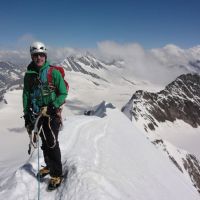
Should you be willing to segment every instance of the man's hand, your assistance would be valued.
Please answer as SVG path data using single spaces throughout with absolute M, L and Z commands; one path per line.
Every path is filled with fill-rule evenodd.
M 25 123 L 25 127 L 26 127 L 28 132 L 31 132 L 33 129 L 33 125 L 31 120 L 30 113 L 25 113 L 24 116 Z
M 25 113 L 23 117 L 24 117 L 25 123 L 25 127 L 26 127 L 30 124 L 30 120 L 29 113 Z
M 38 139 L 38 134 L 34 133 L 33 137 L 33 141 L 32 139 L 33 143 L 37 143 L 37 142 L 39 138 Z

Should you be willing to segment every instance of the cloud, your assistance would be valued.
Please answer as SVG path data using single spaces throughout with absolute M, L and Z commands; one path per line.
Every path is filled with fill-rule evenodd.
M 53 47 L 47 46 L 48 54 L 48 58 L 53 62 L 57 62 L 57 63 L 61 62 L 68 56 L 75 55 L 84 54 L 85 51 L 86 53 L 86 50 L 82 49 L 78 49 L 67 47 L 61 48 L 57 47 Z
M 171 45 L 171 49 L 167 48 L 168 52 L 164 53 L 161 51 L 167 47 L 156 51 L 162 54 L 155 54 L 154 50 L 147 50 L 143 48 L 140 44 L 135 43 L 121 44 L 111 41 L 104 41 L 97 44 L 97 48 L 96 55 L 108 61 L 115 59 L 121 59 L 125 61 L 125 68 L 123 73 L 127 76 L 132 76 L 137 77 L 141 79 L 148 80 L 154 83 L 160 83 L 164 85 L 172 81 L 178 76 L 183 73 L 189 72 L 184 68 L 179 67 L 179 64 L 187 63 L 189 56 L 186 60 L 182 58 L 186 55 L 180 52 L 186 52 L 175 46 Z M 168 62 L 160 62 L 165 59 Z M 170 64 L 171 59 L 175 62 Z M 181 63 L 182 59 L 185 61 Z
M 199 53 L 195 53 L 199 51 L 200 47 L 195 47 L 191 49 L 184 50 L 174 45 L 166 45 L 165 47 L 158 49 L 152 49 L 148 50 L 143 48 L 140 44 L 136 43 L 131 43 L 123 44 L 117 43 L 113 41 L 103 41 L 97 43 L 97 48 L 91 49 L 78 49 L 67 47 L 60 48 L 60 47 L 47 46 L 48 52 L 48 57 L 52 63 L 59 63 L 63 61 L 67 56 L 76 55 L 83 55 L 89 52 L 96 57 L 105 61 L 122 60 L 124 61 L 124 68 L 122 72 L 123 75 L 133 77 L 150 81 L 154 83 L 157 83 L 165 85 L 175 79 L 179 74 L 187 73 L 191 70 L 187 66 L 189 60 L 194 59 L 192 60 L 198 59 Z M 16 63 L 25 63 L 30 62 L 29 45 L 37 39 L 32 35 L 28 34 L 20 36 L 16 43 L 16 47 L 12 49 L 8 50 L 0 50 L 0 60 L 9 61 Z
M 0 47 L 0 60 L 5 61 L 9 61 L 14 63 L 19 64 L 27 63 L 31 61 L 31 59 L 29 51 L 30 45 L 35 41 L 41 41 L 34 36 L 35 35 L 29 34 L 28 33 L 21 36 L 17 39 L 15 43 L 12 43 L 12 47 L 10 44 L 9 47 L 10 48 L 6 48 Z M 48 57 L 52 62 L 56 62 L 58 63 L 62 61 L 68 56 L 73 55 L 82 54 L 87 51 L 83 49 L 78 49 L 67 47 L 62 47 L 64 48 L 50 46 L 47 44 L 46 44 L 48 52 Z
M 9 45 L 9 48 L 0 48 L 0 60 L 4 61 L 8 61 L 12 62 L 16 64 L 21 64 L 26 63 L 30 61 L 29 49 L 30 45 L 32 42 L 37 40 L 32 34 L 28 34 L 28 33 L 19 37 L 16 41 L 17 42 L 13 42 L 12 45 Z
M 15 64 L 20 64 L 27 63 L 29 59 L 28 56 L 29 53 L 27 51 L 19 50 L 0 50 L 0 60 L 3 61 L 9 61 L 14 63 Z

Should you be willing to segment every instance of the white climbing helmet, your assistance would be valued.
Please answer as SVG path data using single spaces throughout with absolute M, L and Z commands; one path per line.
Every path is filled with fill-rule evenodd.
M 30 54 L 32 55 L 36 53 L 44 53 L 47 57 L 47 50 L 45 45 L 41 42 L 35 42 L 31 44 L 30 49 Z

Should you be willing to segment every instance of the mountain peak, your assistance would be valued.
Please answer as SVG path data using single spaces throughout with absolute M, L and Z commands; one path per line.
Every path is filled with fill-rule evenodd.
M 154 130 L 158 126 L 160 121 L 161 122 L 169 121 L 173 122 L 177 119 L 182 120 L 189 124 L 193 127 L 196 127 L 200 125 L 200 111 L 199 107 L 200 103 L 200 75 L 196 74 L 186 74 L 179 76 L 176 80 L 171 83 L 167 85 L 165 89 L 157 93 L 152 93 L 140 90 L 135 93 L 130 100 L 122 109 L 122 110 L 131 120 L 133 116 L 136 121 L 141 118 L 145 119 L 144 125 L 144 129 L 148 132 L 148 129 Z

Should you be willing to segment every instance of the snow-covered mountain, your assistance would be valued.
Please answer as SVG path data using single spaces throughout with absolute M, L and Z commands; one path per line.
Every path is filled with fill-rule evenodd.
M 171 143 L 160 138 L 156 135 L 149 137 L 150 141 L 170 159 L 175 165 L 191 183 L 197 190 L 200 194 L 200 163 L 196 156 L 187 152 L 187 151 L 180 149 L 171 144 Z
M 66 78 L 70 84 L 70 90 L 71 100 L 68 104 L 75 112 L 77 105 L 77 99 L 79 106 L 79 112 L 83 113 L 85 109 L 89 109 L 103 100 L 111 102 L 120 109 L 125 102 L 127 102 L 130 97 L 130 94 L 140 88 L 146 89 L 152 91 L 162 88 L 147 81 L 143 80 L 136 79 L 132 80 L 131 77 L 125 76 L 123 73 L 123 65 L 122 61 L 119 62 L 115 61 L 108 63 L 101 61 L 93 56 L 88 54 L 84 56 L 71 56 L 66 58 L 60 65 L 66 69 Z M 91 96 L 94 93 L 95 97 Z
M 165 89 L 159 92 L 155 93 L 148 92 L 140 90 L 135 93 L 130 100 L 121 110 L 132 120 L 133 116 L 137 122 L 140 119 L 144 120 L 144 128 L 147 132 L 149 129 L 154 130 L 159 126 L 160 122 L 168 121 L 173 122 L 177 119 L 182 120 L 190 125 L 195 128 L 200 125 L 200 74 L 186 74 L 180 76 L 174 81 L 166 86 Z
M 64 123 L 64 128 L 60 133 L 59 139 L 62 155 L 62 159 L 64 171 L 68 171 L 67 177 L 62 184 L 59 189 L 50 193 L 46 191 L 48 181 L 48 177 L 43 180 L 40 184 L 40 191 L 38 188 L 38 183 L 34 175 L 38 172 L 37 161 L 38 154 L 36 149 L 30 157 L 13 166 L 6 170 L 6 165 L 4 160 L 4 167 L 1 167 L 0 180 L 0 198 L 9 200 L 22 199 L 38 199 L 38 195 L 40 199 L 53 200 L 57 199 L 86 200 L 101 199 L 110 200 L 118 199 L 129 200 L 135 199 L 142 200 L 158 200 L 163 199 L 184 200 L 195 200 L 200 199 L 199 195 L 188 179 L 182 175 L 172 162 L 159 151 L 155 147 L 130 121 L 126 116 L 113 106 L 104 102 L 94 110 L 94 116 L 86 116 L 82 115 L 69 117 Z M 21 91 L 11 91 L 6 97 L 9 103 L 13 96 L 12 95 L 18 96 Z M 5 108 L 7 110 L 18 103 L 16 98 L 12 105 L 6 103 Z M 19 124 L 13 123 L 13 130 L 19 130 Z M 40 152 L 40 156 L 39 163 L 43 164 L 42 152 Z M 28 137 L 24 131 L 24 136 Z M 14 113 L 12 108 L 10 111 Z
M 7 91 L 6 90 L 12 86 L 18 85 L 22 83 L 22 77 L 23 79 L 22 73 L 22 69 L 16 65 L 13 64 L 9 62 L 6 62 L 0 61 L 0 102 L 3 98 L 3 94 Z
M 193 185 L 200 191 L 200 167 L 198 159 L 194 156 L 186 151 L 182 150 L 180 146 L 170 142 L 158 132 L 162 132 L 159 128 L 169 121 L 173 124 L 181 120 L 185 123 L 182 128 L 186 130 L 186 124 L 190 126 L 192 130 L 199 127 L 199 74 L 193 74 L 182 75 L 162 90 L 162 86 L 156 85 L 146 80 L 140 79 L 123 73 L 126 62 L 114 60 L 106 63 L 97 59 L 90 55 L 84 56 L 71 56 L 66 58 L 61 64 L 66 70 L 66 78 L 70 85 L 70 91 L 64 113 L 67 117 L 66 126 L 68 129 L 63 130 L 62 134 L 68 137 L 61 136 L 67 143 L 63 144 L 64 156 L 63 164 L 66 168 L 69 162 L 70 175 L 68 180 L 63 187 L 61 194 L 56 193 L 50 198 L 45 191 L 46 184 L 42 184 L 42 191 L 46 199 L 54 199 L 62 195 L 64 199 L 70 197 L 76 199 L 85 199 L 147 199 L 147 194 L 140 193 L 140 189 L 146 191 L 150 199 L 161 199 L 161 195 L 166 195 L 166 199 L 180 199 L 179 192 L 176 193 L 167 184 L 171 185 L 172 177 L 176 174 L 169 172 L 170 180 L 163 173 L 167 170 L 159 165 L 165 160 L 163 165 L 169 166 L 174 163 L 177 168 L 181 178 L 178 185 L 186 184 Z M 4 164 L 0 165 L 0 196 L 14 199 L 18 198 L 16 192 L 22 188 L 28 191 L 33 200 L 37 188 L 32 189 L 23 185 L 25 182 L 35 182 L 32 175 L 36 172 L 36 155 L 33 155 L 33 160 L 25 161 L 18 156 L 14 159 L 14 163 L 10 161 L 6 163 L 5 149 L 9 150 L 3 139 L 0 146 L 3 157 L 2 160 Z M 13 104 L 12 99 L 5 97 L 7 104 L 1 104 L 1 114 L 0 123 L 5 125 L 2 128 L 2 137 L 9 139 L 11 136 L 15 142 L 11 145 L 17 145 L 16 141 L 21 144 L 19 138 L 24 142 L 22 146 L 26 146 L 24 139 L 26 134 L 23 126 L 23 122 L 15 117 L 22 115 L 22 109 L 17 106 L 21 104 L 21 96 L 20 91 L 13 91 L 6 94 L 16 94 L 15 98 L 18 98 L 18 104 Z M 88 154 L 89 158 L 84 152 L 94 152 L 89 147 L 94 143 L 102 140 L 107 133 L 107 129 L 103 126 L 99 126 L 104 120 L 113 121 L 108 133 L 113 132 L 101 145 L 106 147 L 101 149 L 94 155 Z M 134 135 L 142 134 L 144 139 L 148 138 L 147 143 L 156 150 L 156 161 L 151 157 L 154 153 L 137 140 Z M 126 121 L 117 110 L 121 108 L 130 98 L 134 92 L 136 92 L 123 110 L 130 118 L 135 119 L 132 123 Z M 183 64 L 190 72 L 194 69 L 198 70 L 198 60 L 190 60 L 190 65 L 187 58 Z M 85 130 L 86 138 L 90 138 L 91 133 L 95 138 L 86 141 L 89 149 L 81 145 L 85 138 L 81 137 L 82 131 L 81 129 Z M 94 167 L 94 163 L 86 161 L 94 156 L 96 158 L 101 158 L 102 165 L 98 165 L 98 168 Z M 152 160 L 156 163 L 153 167 L 142 168 L 138 162 L 147 165 L 146 161 L 151 164 Z M 97 118 L 93 116 L 68 117 L 71 115 L 83 114 L 85 110 L 85 115 L 97 115 Z M 173 55 L 177 55 L 178 58 L 182 57 L 182 51 L 175 49 Z M 115 170 L 112 165 L 118 165 L 118 163 L 123 163 L 123 167 Z M 108 105 L 104 102 L 99 106 L 92 108 L 103 100 L 113 103 Z M 85 197 L 86 193 L 85 187 L 94 189 L 92 193 L 89 189 L 89 196 Z M 7 176 L 13 174 L 15 183 L 10 179 L 6 179 L 3 174 Z M 189 192 L 184 199 L 192 199 L 194 195 Z M 13 195 L 9 196 L 9 189 L 10 188 L 15 189 Z M 131 138 L 124 138 L 122 133 L 126 135 L 132 133 Z M 104 168 L 108 169 L 113 168 L 110 175 Z M 130 168 L 125 176 L 122 171 Z M 7 174 L 6 171 L 9 165 L 12 166 Z M 21 185 L 18 185 L 19 179 L 24 181 Z M 169 192 L 169 196 L 165 194 L 164 188 Z M 84 122 L 89 124 L 84 129 Z M 131 140 L 135 140 L 139 143 L 137 145 Z M 161 174 L 156 167 L 163 170 Z M 99 120 L 103 121 L 99 124 L 95 122 Z M 93 176 L 93 172 L 97 172 L 97 176 Z M 115 178 L 111 175 L 120 174 Z M 180 193 L 186 194 L 181 188 Z M 167 179 L 166 183 L 161 181 L 162 176 L 162 180 Z M 157 185 L 164 185 L 162 189 Z M 19 193 L 19 200 L 23 194 Z M 20 135 L 11 135 L 16 132 Z M 83 154 L 79 151 L 84 148 Z M 113 139 L 115 133 L 117 140 Z M 171 126 L 171 130 L 177 127 Z M 157 154 L 161 155 L 157 160 Z M 92 123 L 86 122 L 91 119 Z M 125 181 L 120 184 L 119 180 Z M 145 153 L 151 160 L 147 159 Z M 143 179 L 139 180 L 141 174 Z M 80 191 L 76 194 L 74 190 Z M 155 197 L 153 193 L 159 194 Z M 140 152 L 143 147 L 143 154 Z M 138 171 L 139 167 L 143 172 Z M 92 178 L 86 175 L 91 174 Z M 144 133 L 144 128 L 148 133 Z M 71 136 L 72 132 L 76 136 Z M 123 140 L 119 144 L 118 140 Z M 134 152 L 139 152 L 140 156 Z M 78 178 L 81 182 L 76 182 Z M 139 181 L 139 191 L 137 186 Z M 70 184 L 74 187 L 69 188 Z M 73 150 L 72 146 L 77 148 Z M 199 199 L 198 196 L 193 199 Z M 175 58 L 174 62 L 179 59 Z M 155 172 L 152 168 L 156 168 Z M 148 172 L 152 170 L 152 174 Z M 79 186 L 83 183 L 83 187 Z M 9 184 L 9 188 L 5 186 Z M 150 187 L 152 191 L 148 191 Z M 75 129 L 80 126 L 81 128 Z
M 181 120 L 188 124 L 194 128 L 198 128 L 200 124 L 200 80 L 200 75 L 196 74 L 186 74 L 180 76 L 174 81 L 166 86 L 164 90 L 156 93 L 152 93 L 140 90 L 135 93 L 129 101 L 122 109 L 126 116 L 137 126 L 144 129 L 149 134 L 146 134 L 150 141 L 161 149 L 172 160 L 179 170 L 191 179 L 196 188 L 200 191 L 200 163 L 197 158 L 193 155 L 180 149 L 180 148 L 175 147 L 167 141 L 163 139 L 163 136 L 160 131 L 153 131 L 161 127 L 163 128 L 162 124 L 168 122 L 168 121 L 173 123 L 177 120 Z M 171 125 L 173 130 L 177 127 Z M 184 135 L 179 134 L 179 137 L 184 137 Z M 167 130 L 165 135 L 169 134 Z M 189 137 L 193 137 L 192 133 Z M 181 146 L 180 141 L 178 146 Z M 199 155 L 196 151 L 196 155 L 199 156 Z M 183 130 L 185 126 L 183 123 Z
M 104 77 L 99 76 L 97 73 L 98 71 L 103 70 L 107 70 L 107 68 L 105 67 L 109 67 L 107 65 L 102 62 L 89 55 L 85 55 L 87 56 L 80 56 L 74 57 L 76 56 L 70 56 L 65 59 L 64 60 L 61 64 L 61 66 L 62 66 L 68 71 L 81 72 L 81 73 L 89 75 L 97 79 L 101 79 L 105 81 L 108 81 L 104 79 Z

